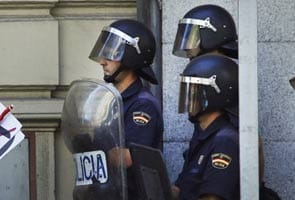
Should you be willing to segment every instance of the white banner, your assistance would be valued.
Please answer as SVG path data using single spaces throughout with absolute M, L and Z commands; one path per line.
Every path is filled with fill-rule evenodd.
M 4 105 L 0 103 L 0 159 L 1 159 L 24 139 L 24 135 L 21 131 L 21 127 L 22 127 L 21 123 L 13 116 L 11 112 L 12 106 L 5 107 Z

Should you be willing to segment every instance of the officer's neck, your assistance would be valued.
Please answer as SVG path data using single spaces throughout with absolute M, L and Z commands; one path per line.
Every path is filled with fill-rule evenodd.
M 121 93 L 125 91 L 138 77 L 137 76 L 133 71 L 129 70 L 125 70 L 121 72 L 116 79 L 117 80 L 114 84 L 118 91 Z
M 198 118 L 199 125 L 202 130 L 204 130 L 218 117 L 223 113 L 220 111 L 211 111 L 213 112 L 209 112 L 205 113 Z

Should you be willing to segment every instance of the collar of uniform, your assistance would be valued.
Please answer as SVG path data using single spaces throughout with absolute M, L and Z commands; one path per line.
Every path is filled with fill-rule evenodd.
M 138 93 L 143 86 L 141 81 L 139 78 L 131 84 L 128 88 L 121 93 L 122 98 L 125 99 L 129 98 L 129 97 L 134 95 L 134 94 Z
M 196 128 L 198 132 L 198 139 L 201 140 L 205 140 L 210 136 L 218 131 L 224 124 L 228 122 L 228 116 L 225 114 L 223 114 L 218 117 L 204 130 L 202 130 L 198 124 L 196 127 Z

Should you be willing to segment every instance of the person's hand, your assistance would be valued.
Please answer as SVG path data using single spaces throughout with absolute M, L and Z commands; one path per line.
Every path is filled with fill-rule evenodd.
M 132 165 L 132 161 L 131 156 L 129 150 L 130 149 L 116 147 L 111 149 L 110 149 L 107 154 L 108 154 L 108 160 L 110 165 L 113 166 L 118 167 L 123 166 L 127 168 L 131 166 Z
M 179 200 L 179 195 L 180 191 L 179 187 L 178 187 L 174 185 L 172 185 L 171 190 L 172 196 L 172 200 Z

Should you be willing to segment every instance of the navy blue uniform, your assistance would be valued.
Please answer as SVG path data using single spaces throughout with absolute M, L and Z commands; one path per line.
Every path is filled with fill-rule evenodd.
M 146 88 L 144 88 L 140 79 L 138 79 L 133 83 L 121 94 L 123 99 L 124 113 L 125 139 L 127 149 L 130 143 L 135 143 L 144 145 L 156 148 L 161 148 L 162 144 L 163 125 L 163 121 L 161 109 L 159 102 Z M 128 200 L 138 200 L 136 189 L 131 171 L 128 168 L 127 172 L 128 182 Z
M 138 79 L 133 83 L 121 94 L 123 98 L 124 112 L 124 116 L 125 136 L 126 146 L 128 147 L 130 143 L 136 143 L 149 146 L 156 148 L 160 148 L 161 144 L 163 129 L 163 122 L 161 108 L 158 100 L 145 88 L 143 86 L 140 79 Z
M 180 189 L 180 200 L 195 200 L 204 194 L 212 194 L 221 197 L 226 200 L 239 200 L 239 146 L 238 133 L 235 127 L 230 122 L 226 115 L 221 115 L 203 131 L 198 125 L 195 126 L 195 130 L 191 140 L 189 149 L 185 155 L 185 162 L 181 173 L 175 183 Z

